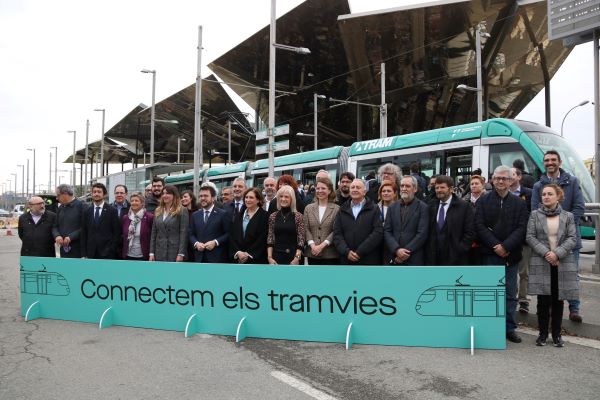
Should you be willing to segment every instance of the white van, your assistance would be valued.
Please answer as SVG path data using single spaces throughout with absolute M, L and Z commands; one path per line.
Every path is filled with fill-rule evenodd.
M 13 217 L 18 217 L 24 213 L 25 211 L 25 204 L 16 204 L 12 212 Z

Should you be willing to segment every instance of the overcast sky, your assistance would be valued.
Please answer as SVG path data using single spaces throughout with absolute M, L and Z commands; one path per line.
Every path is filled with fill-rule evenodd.
M 29 148 L 36 148 L 36 184 L 48 185 L 50 146 L 58 146 L 58 161 L 65 160 L 72 152 L 73 146 L 71 130 L 77 130 L 77 148 L 83 148 L 85 141 L 85 120 L 90 119 L 89 142 L 99 140 L 101 136 L 101 113 L 92 111 L 96 108 L 106 108 L 106 131 L 140 103 L 151 104 L 151 75 L 139 73 L 144 68 L 157 70 L 156 98 L 158 102 L 195 82 L 197 34 L 198 24 L 203 26 L 203 62 L 204 66 L 268 24 L 270 15 L 270 0 L 203 1 L 115 0 L 94 1 L 84 0 L 1 0 L 0 5 L 0 137 L 4 152 L 0 158 L 0 184 L 14 178 L 11 173 L 18 173 L 17 192 L 21 191 L 21 169 L 16 166 L 34 158 Z M 564 114 L 573 106 L 584 100 L 593 100 L 593 51 L 590 43 L 576 48 L 552 80 L 552 124 L 558 131 Z M 574 145 L 583 158 L 592 157 L 594 148 L 593 121 L 593 106 L 587 105 L 572 111 L 565 123 L 565 135 Z M 414 0 L 350 0 L 351 12 L 361 12 L 419 3 Z M 521 114 L 520 118 L 544 123 L 544 96 L 541 92 Z M 281 16 L 302 2 L 298 0 L 278 0 L 277 16 Z M 59 176 L 63 176 L 62 182 L 68 182 L 71 164 L 59 164 Z M 203 77 L 211 72 L 205 67 Z M 114 165 L 110 172 L 120 170 Z

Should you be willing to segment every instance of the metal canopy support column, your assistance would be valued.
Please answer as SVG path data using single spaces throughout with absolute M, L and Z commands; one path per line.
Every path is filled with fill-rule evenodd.
M 593 37 L 594 65 L 594 102 L 595 130 L 595 153 L 594 157 L 595 163 L 595 199 L 596 203 L 600 203 L 600 119 L 600 72 L 599 49 L 598 41 L 600 36 L 598 30 L 594 30 Z M 595 258 L 592 270 L 593 273 L 600 274 L 600 214 L 595 223 Z

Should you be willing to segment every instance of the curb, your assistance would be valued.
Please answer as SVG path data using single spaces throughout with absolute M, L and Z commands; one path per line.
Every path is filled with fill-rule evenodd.
M 563 331 L 568 335 L 582 337 L 596 340 L 600 340 L 600 325 L 591 324 L 583 322 L 584 323 L 575 323 L 567 319 L 563 319 L 562 324 Z M 524 325 L 536 329 L 538 329 L 537 315 L 534 313 L 522 314 L 517 311 L 516 314 L 516 320 L 519 325 Z

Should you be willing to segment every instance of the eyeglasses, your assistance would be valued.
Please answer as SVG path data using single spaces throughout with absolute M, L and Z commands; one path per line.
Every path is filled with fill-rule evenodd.
M 496 181 L 502 182 L 506 181 L 510 181 L 513 179 L 509 177 L 494 177 L 492 178 Z

